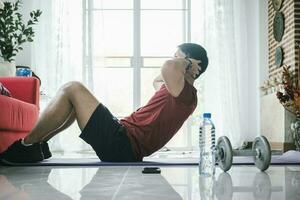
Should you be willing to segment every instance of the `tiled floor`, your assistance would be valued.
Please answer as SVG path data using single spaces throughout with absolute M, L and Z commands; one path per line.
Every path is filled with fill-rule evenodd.
M 228 173 L 223 173 L 218 169 L 214 180 L 207 178 L 199 178 L 197 167 L 186 167 L 161 167 L 162 173 L 147 175 L 141 173 L 143 167 L 101 167 L 97 168 L 91 167 L 62 168 L 48 167 L 0 167 L 0 199 L 20 199 L 24 200 L 29 199 L 89 199 L 93 200 L 100 199 L 141 199 L 146 200 L 151 199 L 155 200 L 180 199 L 217 199 L 221 200 L 234 199 L 244 200 L 253 199 L 300 200 L 300 166 L 273 166 L 268 169 L 266 173 L 259 172 L 254 166 L 233 166 Z

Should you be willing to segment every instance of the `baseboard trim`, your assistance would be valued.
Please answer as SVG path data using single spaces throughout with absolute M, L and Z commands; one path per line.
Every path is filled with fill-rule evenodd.
M 283 142 L 270 142 L 271 149 L 274 150 L 279 150 L 285 152 L 291 150 L 295 150 L 296 147 L 295 146 L 293 143 Z

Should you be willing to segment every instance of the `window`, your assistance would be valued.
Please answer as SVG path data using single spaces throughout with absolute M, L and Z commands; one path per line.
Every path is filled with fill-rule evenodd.
M 90 0 L 85 0 L 84 28 L 85 32 L 83 38 L 85 49 L 85 72 L 84 76 L 86 80 L 92 87 L 97 98 L 106 105 L 115 116 L 121 118 L 130 114 L 136 109 L 146 104 L 155 91 L 152 84 L 153 79 L 160 73 L 160 69 L 165 60 L 171 58 L 174 54 L 178 45 L 184 42 L 190 42 L 190 0 Z M 188 125 L 191 122 L 186 122 L 179 132 L 175 136 L 166 146 L 175 149 L 186 149 L 192 145 L 190 129 Z

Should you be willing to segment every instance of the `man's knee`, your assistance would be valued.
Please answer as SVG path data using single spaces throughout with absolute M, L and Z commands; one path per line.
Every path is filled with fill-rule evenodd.
M 73 94 L 75 92 L 79 92 L 79 91 L 84 89 L 86 90 L 85 86 L 80 82 L 76 81 L 72 81 L 70 82 L 69 82 L 63 85 L 62 87 L 62 91 L 68 94 Z

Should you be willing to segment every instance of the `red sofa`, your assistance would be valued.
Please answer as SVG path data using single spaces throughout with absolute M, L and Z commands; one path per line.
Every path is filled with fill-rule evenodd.
M 25 137 L 35 124 L 38 118 L 39 112 L 39 80 L 33 77 L 0 77 L 0 81 L 11 93 L 12 97 L 0 95 L 0 153 L 7 149 L 13 142 L 21 138 Z

